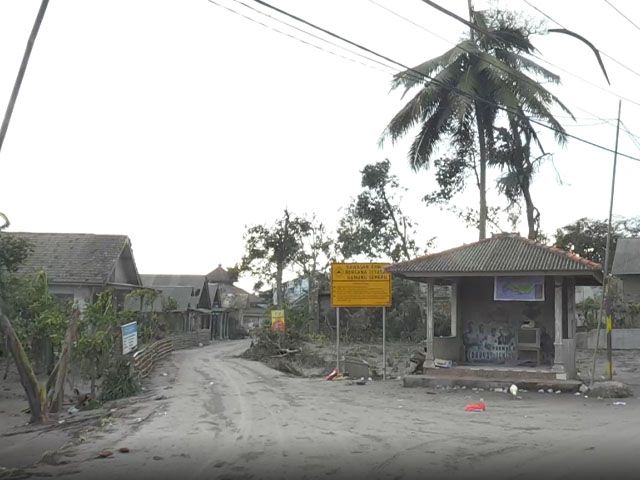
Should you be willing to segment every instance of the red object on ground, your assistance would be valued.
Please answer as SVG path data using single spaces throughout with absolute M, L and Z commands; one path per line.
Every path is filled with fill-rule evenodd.
M 487 410 L 486 409 L 486 404 L 482 401 L 479 402 L 470 404 L 469 404 L 465 407 L 465 411 L 474 412 L 478 412 Z
M 338 371 L 335 367 L 325 378 L 326 381 L 332 380 L 337 376 L 339 372 Z

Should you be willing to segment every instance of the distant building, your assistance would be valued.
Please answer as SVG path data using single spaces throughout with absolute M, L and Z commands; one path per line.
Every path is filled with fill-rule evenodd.
M 235 280 L 227 270 L 219 266 L 206 275 L 210 293 L 216 295 L 220 303 L 214 305 L 214 318 L 221 319 L 223 328 L 226 322 L 227 336 L 236 333 L 244 333 L 258 326 L 267 319 L 266 305 L 263 299 L 234 285 Z
M 153 306 L 153 311 L 162 311 L 170 302 L 175 304 L 171 311 L 180 314 L 181 322 L 172 327 L 178 330 L 187 331 L 193 331 L 201 329 L 212 330 L 212 304 L 206 282 L 206 278 L 201 275 L 178 275 L 156 274 L 144 274 L 140 276 L 144 287 L 157 290 L 161 292 Z
M 640 238 L 622 238 L 617 241 L 612 270 L 612 274 L 620 279 L 622 286 L 622 290 L 623 300 L 627 302 L 640 303 Z

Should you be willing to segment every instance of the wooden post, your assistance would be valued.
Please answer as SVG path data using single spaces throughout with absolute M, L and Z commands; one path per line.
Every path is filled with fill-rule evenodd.
M 426 303 L 427 308 L 426 331 L 426 359 L 432 361 L 435 359 L 434 350 L 434 286 L 433 279 L 429 279 L 427 282 L 427 299 Z
M 562 306 L 563 300 L 562 290 L 563 290 L 563 277 L 556 277 L 554 284 L 555 287 L 554 292 L 554 298 L 555 306 L 554 310 L 555 314 L 555 321 L 554 344 L 555 352 L 553 370 L 557 372 L 564 372 L 564 357 L 562 337 L 563 333 L 562 324 L 563 310 Z

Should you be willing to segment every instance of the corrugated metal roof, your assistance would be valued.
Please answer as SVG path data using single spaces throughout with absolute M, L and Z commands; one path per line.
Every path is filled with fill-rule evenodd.
M 640 238 L 622 238 L 617 240 L 612 269 L 612 275 L 619 275 L 640 274 Z
M 445 251 L 390 265 L 386 270 L 392 273 L 401 274 L 413 273 L 453 275 L 458 274 L 529 273 L 540 273 L 551 272 L 558 273 L 601 272 L 601 265 L 560 249 L 540 244 L 514 234 L 500 234 L 487 239 Z
M 46 272 L 50 283 L 92 284 L 103 285 L 108 282 L 117 262 L 126 246 L 131 244 L 129 238 L 125 235 L 79 234 L 71 233 L 3 232 L 2 234 L 25 239 L 32 244 L 33 250 L 24 263 L 19 269 L 18 273 L 31 274 L 43 269 Z

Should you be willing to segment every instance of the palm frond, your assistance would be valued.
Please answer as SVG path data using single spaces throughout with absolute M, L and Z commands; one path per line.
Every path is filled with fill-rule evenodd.
M 409 155 L 409 161 L 412 169 L 417 170 L 428 167 L 431 155 L 435 146 L 446 131 L 451 121 L 451 102 L 441 101 L 434 113 L 424 122 L 420 131 L 414 140 L 410 148 Z

